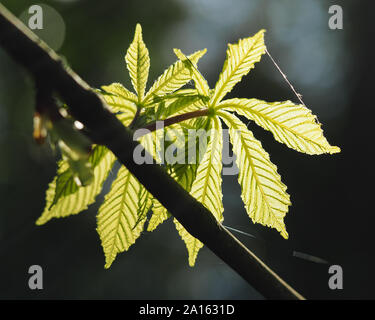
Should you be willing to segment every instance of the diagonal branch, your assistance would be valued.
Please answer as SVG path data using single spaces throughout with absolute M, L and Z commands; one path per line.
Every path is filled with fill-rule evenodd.
M 118 159 L 146 188 L 153 196 L 157 198 L 192 235 L 199 239 L 219 257 L 231 267 L 251 285 L 267 298 L 286 299 L 302 299 L 304 298 L 286 283 L 219 223 L 205 207 L 197 201 L 172 178 L 158 164 L 147 164 L 139 165 L 134 162 L 133 153 L 139 142 L 133 141 L 133 132 L 128 128 L 124 127 L 110 111 L 96 93 L 76 74 L 71 70 L 66 68 L 57 54 L 28 29 L 0 3 L 0 44 L 14 59 L 18 63 L 24 66 L 38 83 L 50 86 L 67 104 L 73 117 L 82 122 L 91 133 L 90 137 L 96 143 L 105 145 L 116 155 Z

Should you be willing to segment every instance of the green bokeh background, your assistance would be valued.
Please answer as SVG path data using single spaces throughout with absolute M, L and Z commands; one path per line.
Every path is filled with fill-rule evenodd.
M 373 174 L 370 154 L 373 142 L 369 113 L 373 107 L 372 91 L 374 66 L 371 45 L 374 33 L 370 1 L 284 0 L 222 0 L 96 1 L 90 0 L 52 1 L 1 0 L 17 17 L 32 4 L 43 3 L 53 7 L 62 17 L 66 27 L 65 41 L 58 53 L 64 56 L 74 70 L 93 87 L 118 82 L 131 87 L 124 61 L 125 52 L 132 39 L 136 23 L 140 21 L 152 61 L 148 87 L 165 68 L 176 60 L 172 48 L 180 48 L 185 54 L 207 47 L 208 53 L 198 64 L 212 88 L 222 68 L 227 43 L 252 35 L 262 28 L 267 29 L 266 42 L 269 50 L 322 124 L 329 142 L 342 148 L 342 153 L 335 155 L 310 156 L 298 153 L 274 141 L 272 135 L 249 122 L 249 127 L 270 154 L 288 188 L 293 204 L 286 218 L 286 225 L 291 239 L 283 240 L 276 231 L 252 223 L 248 218 L 242 204 L 236 176 L 223 176 L 223 184 L 225 224 L 252 234 L 256 239 L 235 234 L 289 283 L 308 298 L 323 299 L 354 298 L 375 298 L 373 287 L 375 283 L 374 269 L 372 187 L 367 186 Z M 33 81 L 0 47 L 0 299 L 264 299 L 205 247 L 200 251 L 195 269 L 188 266 L 186 249 L 170 220 L 151 233 L 145 233 L 129 251 L 120 255 L 109 270 L 104 270 L 104 258 L 96 230 L 95 215 L 102 197 L 85 212 L 69 218 L 54 220 L 38 228 L 34 223 L 44 208 L 44 193 L 56 170 L 56 159 L 47 147 L 36 146 L 32 139 L 32 116 L 34 105 Z M 270 101 L 297 100 L 268 58 L 264 56 L 262 60 L 227 97 L 254 97 Z M 328 288 L 328 269 L 330 264 L 340 264 L 344 271 L 344 290 L 334 292 Z M 329 30 L 328 25 L 328 7 L 333 4 L 343 5 L 344 13 L 344 30 Z M 42 266 L 44 273 L 44 289 L 32 291 L 28 287 L 28 267 L 34 264 Z M 317 256 L 329 261 L 328 265 L 318 264 L 293 257 L 294 250 Z M 104 189 L 109 190 L 109 180 Z

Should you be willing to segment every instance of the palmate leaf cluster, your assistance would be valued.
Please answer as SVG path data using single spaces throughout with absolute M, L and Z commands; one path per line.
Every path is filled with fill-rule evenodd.
M 269 155 L 247 127 L 236 114 L 251 120 L 272 133 L 276 140 L 297 151 L 309 154 L 336 153 L 341 149 L 331 146 L 325 138 L 319 122 L 304 105 L 297 105 L 289 101 L 271 103 L 255 99 L 238 98 L 223 100 L 225 96 L 260 60 L 266 49 L 264 42 L 264 29 L 251 37 L 242 39 L 237 43 L 228 45 L 227 56 L 221 73 L 214 89 L 210 89 L 207 82 L 197 68 L 197 63 L 207 50 L 200 50 L 186 57 L 180 50 L 174 49 L 178 60 L 172 65 L 146 91 L 150 64 L 149 52 L 143 40 L 141 26 L 137 24 L 134 39 L 125 56 L 134 92 L 117 83 L 102 87 L 99 93 L 113 112 L 124 125 L 137 129 L 154 121 L 198 110 L 207 110 L 205 116 L 180 122 L 142 136 L 139 141 L 156 161 L 161 161 L 158 143 L 168 135 L 175 144 L 178 140 L 174 134 L 176 127 L 186 133 L 188 129 L 204 129 L 213 131 L 203 151 L 199 151 L 195 163 L 163 164 L 170 175 L 213 214 L 218 221 L 223 222 L 222 185 L 222 122 L 228 126 L 232 145 L 239 171 L 238 179 L 242 192 L 242 198 L 247 212 L 252 221 L 276 229 L 284 238 L 288 238 L 284 218 L 291 203 L 276 166 L 271 161 Z M 119 170 L 115 179 L 98 212 L 97 219 L 97 230 L 101 240 L 106 260 L 105 267 L 110 267 L 117 254 L 128 249 L 145 230 L 152 231 L 172 215 L 150 194 L 123 165 Z M 93 168 L 94 179 L 90 185 L 80 186 L 76 184 L 69 164 L 64 160 L 59 161 L 57 175 L 50 184 L 46 194 L 46 206 L 37 224 L 41 225 L 53 218 L 64 217 L 81 212 L 94 202 L 115 162 L 115 156 L 103 146 L 94 146 L 88 160 Z M 189 264 L 193 266 L 202 243 L 188 233 L 178 221 L 174 219 L 177 231 L 188 248 Z M 195 85 L 194 89 L 182 88 L 192 79 Z M 184 158 L 188 151 L 184 146 Z

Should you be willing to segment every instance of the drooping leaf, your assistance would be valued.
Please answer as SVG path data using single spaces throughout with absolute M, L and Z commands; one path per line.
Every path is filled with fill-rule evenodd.
M 63 155 L 72 160 L 87 159 L 91 150 L 92 144 L 91 140 L 85 135 L 76 128 L 74 119 L 62 118 L 52 122 L 49 131 L 50 138 L 52 143 L 58 145 Z
M 74 173 L 70 168 L 66 168 L 62 173 L 58 174 L 56 181 L 56 186 L 54 198 L 51 207 L 62 197 L 65 197 L 78 191 L 79 185 L 77 185 L 74 175 Z M 103 148 L 99 146 L 95 146 L 92 151 L 88 160 L 89 163 L 91 163 L 91 168 L 93 169 L 99 164 L 106 152 L 103 152 Z
M 75 181 L 78 186 L 88 186 L 92 182 L 94 177 L 92 165 L 88 160 L 86 157 L 82 159 L 75 160 L 71 159 L 67 159 L 70 169 L 73 173 L 73 177 Z
M 58 174 L 54 181 L 53 188 L 54 197 L 48 208 L 51 209 L 53 205 L 55 205 L 60 198 L 68 196 L 73 194 L 77 192 L 81 184 L 77 184 L 76 175 L 74 171 L 70 167 L 67 160 L 61 160 L 59 163 L 59 167 Z M 106 149 L 100 146 L 95 146 L 88 157 L 87 162 L 90 166 L 91 172 L 99 164 L 103 157 L 106 153 Z M 117 118 L 126 126 L 130 124 L 136 113 L 136 108 L 133 103 L 133 107 L 126 108 L 123 104 L 121 108 L 121 113 L 117 114 Z M 116 97 L 113 92 L 111 99 Z
M 105 255 L 106 261 L 105 268 L 109 268 L 112 263 L 115 259 L 117 254 L 127 250 L 133 244 L 140 235 L 143 229 L 145 218 L 134 228 L 138 218 L 138 212 L 142 205 L 139 197 L 142 186 L 123 165 L 119 170 L 117 177 L 113 183 L 110 191 L 105 197 L 105 199 L 99 210 L 97 218 L 97 231 L 100 237 Z
M 145 104 L 149 99 L 151 99 L 156 96 L 161 96 L 169 94 L 177 90 L 191 80 L 192 76 L 190 69 L 182 62 L 178 60 L 165 71 L 155 82 L 146 95 L 144 100 Z M 194 53 L 188 57 L 192 63 L 197 64 L 198 60 L 205 54 L 206 50 L 202 50 Z
M 241 81 L 242 77 L 248 73 L 254 67 L 255 63 L 260 61 L 261 57 L 265 52 L 264 35 L 265 30 L 261 30 L 252 37 L 242 39 L 241 38 L 237 44 L 228 44 L 227 57 L 224 64 L 223 69 L 216 84 L 213 95 L 211 98 L 210 104 L 214 106 L 223 99 L 226 94 L 231 91 L 235 84 Z
M 229 127 L 230 138 L 233 146 L 233 151 L 236 156 L 236 162 L 239 169 L 239 173 L 238 180 L 241 186 L 242 191 L 241 195 L 247 212 L 254 223 L 259 223 L 276 229 L 284 238 L 288 239 L 288 234 L 285 227 L 284 218 L 288 210 L 290 203 L 289 195 L 286 192 L 286 186 L 281 182 L 281 178 L 277 171 L 277 167 L 271 162 L 268 153 L 263 149 L 261 144 L 246 127 L 235 115 L 222 111 L 216 112 Z
M 194 197 L 206 207 L 215 217 L 219 221 L 223 221 L 223 206 L 222 202 L 221 177 L 222 163 L 221 159 L 222 153 L 222 130 L 219 118 L 215 117 L 212 120 L 212 128 L 210 138 L 204 156 L 197 169 L 196 176 L 192 184 L 190 193 Z M 175 218 L 176 227 L 180 235 L 184 241 L 188 250 L 189 256 L 189 265 L 194 266 L 196 258 L 200 249 L 204 246 L 200 241 L 188 233 L 179 222 Z
M 49 187 L 46 193 L 46 205 L 41 217 L 37 220 L 36 224 L 41 225 L 53 218 L 57 218 L 66 217 L 70 215 L 76 214 L 88 208 L 90 204 L 94 203 L 96 196 L 101 192 L 102 186 L 108 175 L 112 167 L 116 157 L 107 149 L 103 146 L 98 146 L 97 156 L 99 157 L 99 153 L 104 153 L 100 155 L 100 160 L 94 169 L 94 180 L 90 185 L 79 187 L 75 192 L 59 198 L 55 204 L 51 207 L 55 196 L 56 188 L 56 182 L 57 178 L 56 176 L 49 185 Z M 63 160 L 60 164 L 61 167 L 67 168 L 66 164 Z M 61 172 L 61 168 L 57 170 Z
M 330 145 L 324 136 L 320 125 L 316 120 L 316 118 L 309 109 L 302 105 L 296 105 L 289 101 L 269 103 L 261 100 L 253 99 L 230 99 L 222 102 L 217 108 L 234 111 L 243 116 L 254 121 L 263 128 L 272 132 L 276 140 L 297 151 L 309 154 L 335 153 L 340 152 L 340 148 Z

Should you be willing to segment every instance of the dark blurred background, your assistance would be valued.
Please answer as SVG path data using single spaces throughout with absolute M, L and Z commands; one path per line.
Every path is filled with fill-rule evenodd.
M 187 54 L 205 47 L 209 50 L 198 66 L 213 88 L 222 68 L 227 44 L 252 35 L 262 28 L 267 29 L 266 43 L 270 52 L 323 125 L 325 135 L 331 144 L 341 146 L 342 152 L 336 155 L 308 156 L 292 150 L 276 142 L 271 134 L 249 123 L 249 126 L 271 156 L 288 188 L 293 204 L 286 218 L 286 225 L 291 239 L 283 240 L 276 231 L 251 222 L 243 208 L 236 176 L 223 176 L 223 184 L 225 225 L 253 234 L 255 238 L 235 233 L 237 237 L 289 283 L 309 299 L 364 299 L 375 298 L 373 287 L 375 283 L 373 239 L 375 221 L 372 203 L 373 175 L 371 149 L 373 138 L 371 119 L 374 69 L 372 45 L 374 35 L 372 1 L 276 0 L 215 0 L 103 1 L 73 0 L 47 1 L 1 0 L 17 16 L 23 16 L 30 5 L 38 3 L 46 4 L 57 10 L 59 17 L 48 20 L 46 39 L 52 46 L 61 44 L 58 53 L 64 56 L 74 70 L 93 87 L 120 81 L 130 89 L 130 83 L 123 57 L 133 36 L 136 23 L 140 21 L 151 58 L 149 86 L 164 69 L 176 60 L 172 48 L 179 48 Z M 38 228 L 34 223 L 44 208 L 45 191 L 56 170 L 55 158 L 47 147 L 39 147 L 32 141 L 32 116 L 34 105 L 34 88 L 29 75 L 0 48 L 0 299 L 264 299 L 206 248 L 201 249 L 195 268 L 188 267 L 186 249 L 170 220 L 151 233 L 145 233 L 129 251 L 120 255 L 109 270 L 104 270 L 104 258 L 96 229 L 95 215 L 101 199 L 87 211 L 75 216 L 51 221 Z M 270 101 L 297 100 L 268 57 L 263 55 L 262 60 L 227 97 L 255 97 Z M 344 11 L 344 30 L 330 30 L 328 26 L 328 8 L 333 4 L 341 5 Z M 34 264 L 42 266 L 44 273 L 44 289 L 31 291 L 28 287 L 28 267 Z M 343 267 L 344 290 L 330 290 L 328 286 L 328 267 L 334 263 Z M 329 264 L 320 264 L 294 257 L 293 250 L 326 259 Z

